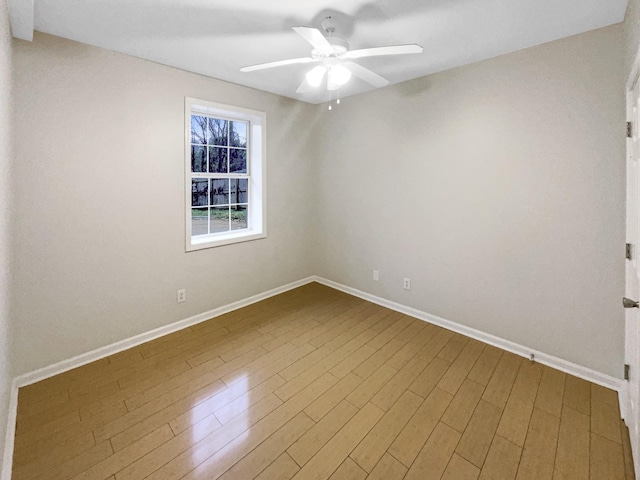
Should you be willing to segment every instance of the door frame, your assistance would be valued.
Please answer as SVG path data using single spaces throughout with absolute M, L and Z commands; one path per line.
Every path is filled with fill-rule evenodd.
M 636 132 L 640 131 L 640 122 L 633 118 L 633 108 L 635 105 L 635 101 L 633 93 L 636 82 L 640 82 L 640 46 L 639 44 L 625 87 L 625 114 L 626 122 L 633 122 L 633 128 Z M 631 405 L 631 390 L 629 381 L 622 382 L 620 405 L 622 418 L 627 420 L 627 424 L 631 423 L 628 417 L 632 412 Z M 630 155 L 633 155 L 633 138 L 625 138 L 625 167 L 627 175 L 626 182 L 626 193 L 625 206 L 628 207 L 630 200 L 629 192 L 631 187 L 628 168 Z M 636 472 L 640 472 L 640 450 L 637 446 L 640 445 L 640 438 L 634 438 L 630 438 L 631 442 L 634 465 Z M 629 343 L 629 322 L 625 313 L 625 363 L 629 362 L 628 352 L 627 351 Z M 625 263 L 625 296 L 628 292 L 627 266 Z M 628 226 L 626 221 L 627 214 L 625 211 L 625 239 L 629 242 L 628 233 Z M 640 245 L 634 245 L 634 257 L 640 253 Z M 635 422 L 640 423 L 640 408 L 636 415 Z M 632 437 L 636 434 L 629 427 L 629 434 Z M 637 374 L 631 377 L 639 378 Z M 640 344 L 635 347 L 640 349 Z

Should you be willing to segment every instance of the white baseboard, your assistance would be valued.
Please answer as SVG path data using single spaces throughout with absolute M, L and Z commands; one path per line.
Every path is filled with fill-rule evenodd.
M 17 377 L 13 379 L 7 423 L 6 438 L 0 480 L 11 480 L 12 461 L 17 412 L 18 389 L 45 379 L 87 364 L 166 335 L 219 316 L 315 281 L 313 277 L 303 279 L 226 305 L 123 340 L 68 359 Z
M 591 382 L 617 391 L 621 399 L 625 385 L 624 381 L 562 359 L 527 347 L 404 305 L 381 298 L 318 276 L 312 276 L 188 318 L 118 342 L 97 349 L 17 377 L 13 380 L 10 401 L 2 470 L 0 480 L 11 480 L 11 472 L 19 388 L 84 365 L 152 340 L 252 304 L 276 295 L 315 281 L 322 284 L 374 303 L 478 340 L 527 358 L 533 353 L 536 361 Z M 621 402 L 621 412 L 624 407 Z
M 548 354 L 469 327 L 454 322 L 395 302 L 390 301 L 315 275 L 312 279 L 317 282 L 371 302 L 439 326 L 475 339 L 521 356 L 528 358 L 533 354 L 536 362 L 543 364 L 591 382 L 617 391 L 620 399 L 622 400 L 623 388 L 626 383 L 622 380 Z
M 45 379 L 109 356 L 199 323 L 203 322 L 238 309 L 315 281 L 312 276 L 303 279 L 211 310 L 129 338 L 62 361 L 26 374 L 20 375 L 16 379 L 19 388 Z

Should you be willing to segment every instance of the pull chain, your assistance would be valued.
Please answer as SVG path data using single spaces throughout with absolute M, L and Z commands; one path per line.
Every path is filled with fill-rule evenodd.
M 328 109 L 330 111 L 332 111 L 332 104 L 331 104 L 333 100 L 333 91 L 331 91 L 330 95 L 330 99 Z M 338 88 L 337 92 L 336 105 L 338 105 L 341 103 L 340 98 L 340 91 Z

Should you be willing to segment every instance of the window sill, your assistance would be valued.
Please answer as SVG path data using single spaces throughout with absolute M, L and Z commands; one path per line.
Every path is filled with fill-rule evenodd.
M 245 230 L 241 232 L 231 232 L 222 234 L 204 235 L 192 238 L 188 238 L 186 248 L 187 252 L 233 244 L 243 242 L 256 240 L 266 238 L 266 233 L 262 232 L 250 231 Z

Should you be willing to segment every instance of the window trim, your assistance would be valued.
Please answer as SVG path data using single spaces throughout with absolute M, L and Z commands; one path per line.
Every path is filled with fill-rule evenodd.
M 185 177 L 184 181 L 185 195 L 185 248 L 187 252 L 261 239 L 267 237 L 266 180 L 266 112 L 253 110 L 189 97 L 185 97 L 185 142 L 184 159 Z M 191 236 L 191 183 L 192 179 L 191 164 L 191 116 L 200 113 L 215 117 L 248 122 L 247 141 L 247 170 L 249 174 L 248 209 L 248 229 L 236 230 L 228 232 L 195 236 Z

